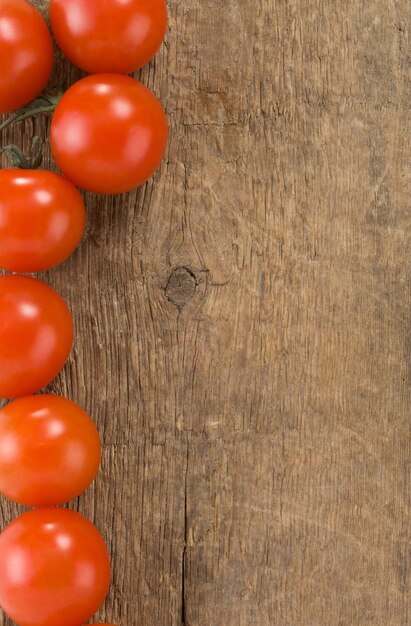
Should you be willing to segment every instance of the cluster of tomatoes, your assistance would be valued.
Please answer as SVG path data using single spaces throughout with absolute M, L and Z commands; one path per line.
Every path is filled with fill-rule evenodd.
M 71 400 L 54 395 L 36 394 L 58 374 L 68 358 L 73 342 L 73 321 L 66 303 L 53 289 L 37 279 L 22 275 L 47 270 L 64 261 L 78 245 L 85 227 L 85 205 L 77 187 L 93 192 L 114 194 L 127 191 L 145 182 L 160 164 L 166 148 L 167 124 L 163 109 L 153 93 L 128 75 L 149 61 L 164 40 L 167 22 L 166 0 L 50 0 L 50 19 L 56 42 L 71 62 L 91 74 L 71 86 L 56 104 L 50 131 L 51 150 L 62 176 L 47 171 L 8 169 L 0 170 L 0 268 L 12 273 L 0 276 L 0 397 L 12 400 L 0 412 L 0 493 L 18 503 L 35 508 L 18 517 L 0 534 L 0 606 L 20 626 L 81 626 L 99 609 L 109 591 L 110 563 L 104 540 L 93 524 L 77 513 L 59 506 L 81 494 L 94 479 L 100 463 L 101 445 L 97 430 L 89 415 Z M 48 83 L 53 65 L 53 43 L 47 26 L 37 9 L 27 0 L 0 0 L 0 114 L 17 110 L 34 100 Z

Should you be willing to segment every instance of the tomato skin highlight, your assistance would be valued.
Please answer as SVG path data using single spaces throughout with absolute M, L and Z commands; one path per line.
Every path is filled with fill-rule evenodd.
M 43 508 L 30 511 L 15 519 L 0 535 L 0 605 L 8 616 L 21 626 L 81 626 L 100 608 L 108 592 L 110 581 L 110 564 L 108 552 L 102 536 L 94 525 L 81 515 L 70 510 L 59 508 Z
M 52 268 L 66 260 L 79 244 L 85 228 L 85 207 L 81 194 L 70 182 L 63 177 L 47 171 L 5 169 L 0 171 L 0 267 L 12 272 L 35 273 Z
M 0 84 L 0 114 L 12 111 L 24 106 L 39 95 L 46 85 L 51 75 L 53 64 L 53 46 L 51 37 L 46 24 L 39 12 L 27 0 L 0 0 L 0 55 L 1 61 Z
M 93 481 L 99 468 L 101 453 L 101 447 L 99 435 L 95 425 L 87 413 L 72 401 L 62 397 L 44 394 L 19 399 L 10 403 L 0 411 L 0 492 L 9 499 L 26 506 L 50 506 L 62 504 L 79 496 Z
M 165 37 L 167 26 L 167 8 L 165 0 L 90 0 L 50 0 L 50 17 L 53 31 L 58 45 L 72 63 L 89 73 L 112 73 L 129 74 L 145 65 L 156 53 Z
M 0 276 L 0 398 L 16 398 L 29 395 L 38 391 L 52 381 L 63 367 L 70 353 L 73 341 L 73 323 L 70 311 L 62 297 L 50 287 L 41 281 L 30 277 L 15 275 Z
M 144 183 L 158 167 L 165 153 L 168 131 L 164 110 L 155 95 L 137 80 L 116 74 L 99 74 L 84 78 L 76 83 L 65 93 L 57 106 L 52 120 L 50 133 L 52 153 L 59 168 L 76 186 L 97 193 L 114 194 L 128 191 Z

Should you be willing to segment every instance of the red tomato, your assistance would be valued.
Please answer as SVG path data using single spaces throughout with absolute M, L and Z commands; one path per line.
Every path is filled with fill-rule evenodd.
M 91 418 L 75 403 L 65 398 L 49 395 L 36 395 L 13 401 L 0 411 L 0 492 L 10 499 L 20 504 L 30 506 L 47 506 L 61 504 L 79 496 L 93 481 L 98 470 L 101 450 L 99 434 Z
M 53 46 L 50 34 L 43 18 L 27 0 L 0 0 L 0 57 L 1 61 L 0 84 L 0 113 L 8 112 L 26 105 L 38 95 L 46 85 L 51 74 L 53 62 Z
M 9 617 L 21 626 L 80 626 L 100 608 L 108 592 L 110 580 L 110 564 L 106 546 L 99 532 L 92 523 L 79 514 L 67 509 L 45 508 L 27 512 L 13 521 L 0 536 L 0 605 Z
M 0 277 L 0 398 L 13 398 L 29 395 L 39 390 L 50 382 L 61 370 L 69 355 L 73 341 L 73 324 L 70 312 L 64 300 L 49 285 L 30 277 L 10 275 Z
M 65 175 L 78 186 L 92 192 L 113 194 L 127 191 L 145 182 L 154 172 L 163 158 L 167 141 L 167 122 L 163 109 L 154 94 L 140 83 L 132 78 L 115 74 L 101 74 L 87 77 L 77 82 L 65 93 L 57 106 L 51 125 L 51 146 L 56 163 Z
M 50 0 L 50 17 L 54 34 L 58 44 L 67 57 L 77 66 L 90 73 L 110 72 L 127 74 L 133 72 L 147 63 L 157 51 L 165 36 L 167 25 L 167 9 L 165 0 Z
M 85 209 L 82 197 L 75 187 L 68 181 L 62 177 L 47 171 L 25 170 L 7 170 L 0 170 L 0 267 L 13 272 L 36 272 L 43 271 L 61 263 L 74 251 L 82 236 L 85 224 Z

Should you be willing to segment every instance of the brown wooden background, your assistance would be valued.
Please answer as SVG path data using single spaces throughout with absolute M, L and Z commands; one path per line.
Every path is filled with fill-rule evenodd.
M 153 180 L 133 194 L 107 198 L 87 195 L 89 222 L 87 236 L 77 253 L 62 267 L 45 276 L 70 302 L 78 332 L 71 361 L 51 389 L 79 401 L 96 419 L 104 441 L 103 468 L 94 486 L 75 505 L 101 528 L 113 558 L 113 587 L 100 619 L 127 626 L 408 626 L 411 622 L 411 569 L 410 330 L 411 128 L 410 1 L 401 0 L 170 0 L 170 27 L 166 45 L 140 78 L 157 92 L 167 110 L 171 128 L 168 156 Z M 28 145 L 33 133 L 47 134 L 47 118 L 19 125 L 1 138 Z M 60 59 L 54 82 L 68 84 L 81 75 Z M 1 524 L 15 516 L 16 508 L 2 501 Z

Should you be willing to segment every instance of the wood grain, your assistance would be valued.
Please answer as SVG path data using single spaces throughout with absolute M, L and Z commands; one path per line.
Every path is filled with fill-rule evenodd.
M 89 222 L 87 236 L 76 254 L 63 266 L 44 277 L 69 300 L 78 335 L 71 360 L 51 389 L 81 403 L 96 419 L 104 441 L 104 459 L 98 481 L 74 506 L 101 527 L 113 558 L 113 588 L 100 618 L 125 626 L 406 626 L 411 623 L 410 276 L 411 162 L 410 0 L 205 0 L 169 0 L 170 26 L 167 41 L 160 54 L 141 74 L 141 79 L 158 94 L 167 109 L 171 130 L 167 158 L 153 180 L 133 194 L 107 198 L 87 195 Z M 45 118 L 19 125 L 1 138 L 28 145 L 34 132 L 47 136 L 49 122 Z M 81 75 L 60 58 L 53 82 L 68 84 Z M 5 524 L 18 510 L 3 501 L 0 522 Z

